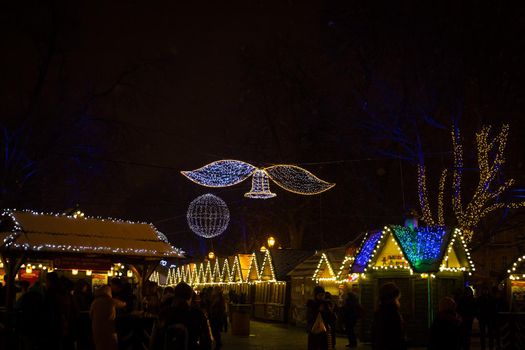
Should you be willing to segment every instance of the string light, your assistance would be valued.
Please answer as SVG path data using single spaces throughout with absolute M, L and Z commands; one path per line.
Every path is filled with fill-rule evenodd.
M 226 257 L 223 264 L 223 268 L 221 273 L 221 277 L 223 282 L 230 282 L 232 281 L 230 273 L 229 262 L 227 258 Z
M 509 275 L 509 279 L 514 280 L 518 280 L 525 279 L 525 275 L 523 272 L 523 265 L 525 262 L 525 255 L 522 255 L 524 256 L 518 258 L 507 271 Z
M 159 284 L 160 284 L 160 276 L 159 272 L 155 271 L 150 275 L 149 280 L 149 281 Z
M 198 169 L 191 171 L 181 171 L 182 174 L 192 181 L 201 185 L 209 187 L 223 187 L 235 185 L 243 181 L 255 172 L 256 168 L 252 165 L 238 160 L 219 160 L 206 165 Z
M 242 273 L 240 265 L 239 257 L 237 255 L 234 257 L 234 261 L 231 272 L 231 279 L 230 277 L 231 282 L 243 281 L 242 275 Z
M 219 264 L 219 259 L 217 258 L 214 265 L 212 276 L 214 281 L 217 282 L 223 282 Z
M 293 165 L 276 165 L 265 168 L 259 169 L 248 163 L 236 160 L 219 160 L 192 171 L 182 171 L 181 173 L 192 181 L 201 185 L 211 187 L 222 187 L 231 186 L 241 182 L 253 174 L 252 185 L 252 189 L 244 195 L 249 198 L 264 199 L 276 197 L 276 194 L 271 192 L 269 184 L 270 179 L 285 190 L 298 194 L 305 195 L 313 195 L 321 193 L 329 189 L 336 185 L 320 179 L 310 172 L 300 167 Z
M 356 255 L 355 261 L 352 265 L 351 271 L 357 273 L 363 272 L 366 268 L 374 252 L 374 250 L 382 236 L 382 231 L 377 231 L 366 235 Z
M 297 194 L 308 195 L 315 195 L 326 191 L 335 186 L 335 184 L 324 181 L 320 179 L 310 172 L 300 167 L 292 165 L 275 165 L 264 169 L 275 183 L 286 190 Z
M 48 250 L 66 252 L 93 252 L 103 254 L 120 254 L 124 255 L 131 254 L 138 254 L 171 257 L 184 258 L 184 251 L 178 248 L 175 248 L 168 244 L 168 249 L 161 251 L 155 249 L 114 247 L 98 245 L 90 245 L 78 243 L 74 244 L 54 244 L 50 243 L 30 244 L 29 242 L 19 243 L 17 241 L 19 237 L 23 237 L 22 233 L 27 232 L 17 218 L 21 214 L 26 214 L 36 216 L 42 216 L 58 218 L 70 218 L 74 221 L 73 217 L 62 214 L 46 213 L 26 210 L 7 209 L 3 211 L 2 216 L 8 218 L 12 223 L 13 228 L 11 232 L 4 240 L 5 247 L 24 250 L 43 251 Z M 150 223 L 128 221 L 110 218 L 92 217 L 85 216 L 81 222 L 86 223 L 90 221 L 105 222 L 115 224 L 146 225 L 153 230 L 157 239 L 163 241 L 161 233 Z
M 264 170 L 258 170 L 253 174 L 252 181 L 252 186 L 250 191 L 243 195 L 248 198 L 261 199 L 267 199 L 272 198 L 276 196 L 276 194 L 270 191 L 269 178 L 268 173 Z
M 438 198 L 438 220 L 437 224 L 440 226 L 444 226 L 445 225 L 444 212 L 444 196 L 445 186 L 447 175 L 447 169 L 443 169 L 440 179 L 439 185 Z
M 339 271 L 337 275 L 337 281 L 344 282 L 349 278 L 347 277 L 343 278 L 342 279 L 344 270 L 346 269 L 349 271 L 345 274 L 350 277 L 350 270 L 351 266 L 355 259 L 355 257 L 353 256 L 346 255 L 340 267 Z
M 470 241 L 472 237 L 473 231 L 478 225 L 481 219 L 493 211 L 498 209 L 507 208 L 517 208 L 525 206 L 525 202 L 511 203 L 498 202 L 499 198 L 514 184 L 514 180 L 510 179 L 505 181 L 500 185 L 493 184 L 494 180 L 500 176 L 502 168 L 505 162 L 505 151 L 509 130 L 509 126 L 506 124 L 502 126 L 500 133 L 490 140 L 490 136 L 491 126 L 484 126 L 476 135 L 477 157 L 479 172 L 479 181 L 470 202 L 463 208 L 461 201 L 461 175 L 463 167 L 463 150 L 460 142 L 459 131 L 455 130 L 452 134 L 454 151 L 453 202 L 454 211 L 460 227 L 462 228 L 467 240 Z
M 428 194 L 426 183 L 426 174 L 425 167 L 420 164 L 417 169 L 418 173 L 418 195 L 419 201 L 422 211 L 422 218 L 427 224 L 431 226 L 435 224 L 432 215 L 431 210 L 429 205 Z
M 207 238 L 215 237 L 223 233 L 228 226 L 230 217 L 229 210 L 225 202 L 220 198 L 212 194 L 204 194 L 191 202 L 187 212 L 187 221 L 190 228 L 194 233 L 202 237 Z
M 335 281 L 337 277 L 334 272 L 332 267 L 325 253 L 322 253 L 320 259 L 312 277 L 312 281 L 313 280 L 317 282 L 322 281 Z M 321 272 L 325 271 L 320 269 L 323 265 L 323 263 L 327 266 L 329 277 L 319 277 Z
M 270 271 L 270 275 L 268 279 L 268 281 L 276 281 L 275 271 L 274 268 L 271 256 L 270 250 L 266 250 L 263 261 L 261 265 L 260 275 L 259 273 L 260 279 L 264 278 L 262 277 L 267 275 L 265 272 L 267 268 L 268 267 Z
M 434 226 L 436 227 L 418 227 L 414 229 L 401 226 L 392 226 L 394 235 L 401 246 L 401 249 L 414 270 L 417 272 L 423 269 L 428 269 L 441 255 L 442 249 L 445 242 L 446 231 L 444 227 Z

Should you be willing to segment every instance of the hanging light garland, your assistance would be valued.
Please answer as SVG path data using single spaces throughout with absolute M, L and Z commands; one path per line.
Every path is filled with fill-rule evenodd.
M 305 195 L 313 195 L 321 193 L 332 188 L 335 184 L 324 181 L 318 178 L 310 172 L 300 167 L 293 165 L 276 165 L 265 168 L 259 169 L 248 163 L 236 160 L 219 160 L 192 171 L 181 171 L 182 174 L 192 181 L 201 185 L 209 187 L 223 187 L 235 185 L 243 181 L 253 175 L 251 190 L 244 195 L 249 198 L 265 199 L 276 197 L 275 193 L 271 192 L 269 184 L 270 179 L 285 190 L 298 194 Z
M 518 280 L 525 279 L 525 273 L 523 273 L 522 269 L 520 269 L 525 262 L 525 255 L 521 256 L 523 257 L 519 257 L 507 271 L 509 275 L 509 279 L 514 280 Z

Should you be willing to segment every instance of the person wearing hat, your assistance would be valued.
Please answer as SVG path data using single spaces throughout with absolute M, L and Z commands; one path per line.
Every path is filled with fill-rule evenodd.
M 406 341 L 403 320 L 400 311 L 400 305 L 399 300 L 401 296 L 399 288 L 393 283 L 387 283 L 382 285 L 379 291 L 380 300 L 380 304 L 374 315 L 372 330 L 373 334 L 372 341 L 374 350 L 406 350 Z
M 330 325 L 334 324 L 335 316 L 328 303 L 325 298 L 326 294 L 324 288 L 320 286 L 316 286 L 314 289 L 314 299 L 308 300 L 307 305 L 307 321 L 308 343 L 308 350 L 326 350 L 332 348 L 330 339 L 332 335 Z

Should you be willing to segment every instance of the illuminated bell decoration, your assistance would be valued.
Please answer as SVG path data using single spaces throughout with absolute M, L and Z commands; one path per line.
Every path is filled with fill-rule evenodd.
M 92 274 L 92 270 L 86 270 L 86 276 L 91 276 Z
M 213 260 L 215 257 L 214 251 L 213 253 L 211 250 L 208 254 L 208 259 Z
M 190 229 L 199 236 L 206 238 L 216 237 L 224 232 L 228 226 L 229 222 L 229 210 L 225 202 L 220 198 L 212 194 L 204 194 L 191 202 L 187 212 L 187 219 Z
M 335 184 L 324 181 L 320 179 L 305 169 L 294 165 L 276 165 L 265 168 L 259 169 L 248 163 L 236 160 L 222 160 L 213 162 L 193 171 L 181 171 L 182 174 L 192 181 L 201 185 L 209 187 L 225 187 L 237 184 L 252 176 L 252 189 L 244 195 L 249 198 L 264 199 L 276 197 L 276 194 L 270 191 L 269 180 L 271 180 L 284 189 L 293 193 L 304 195 L 313 195 L 321 193 L 332 188 Z
M 128 278 L 132 278 L 133 277 L 133 273 L 132 270 L 128 270 L 127 272 L 127 276 Z
M 269 249 L 270 248 L 272 248 L 275 244 L 276 240 L 275 239 L 273 236 L 270 236 L 267 241 Z
M 270 191 L 269 178 L 268 174 L 263 170 L 258 170 L 253 174 L 252 181 L 252 187 L 250 191 L 244 194 L 245 197 L 250 198 L 261 199 L 265 199 L 272 198 L 276 196 L 276 194 Z
M 72 269 L 72 275 L 78 275 L 78 269 Z

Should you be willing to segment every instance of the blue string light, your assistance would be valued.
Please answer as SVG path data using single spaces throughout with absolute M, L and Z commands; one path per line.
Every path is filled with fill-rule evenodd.
M 377 231 L 372 233 L 366 238 L 361 247 L 357 255 L 354 263 L 352 267 L 352 272 L 359 273 L 363 272 L 367 265 L 372 255 L 375 248 L 381 237 L 382 233 L 381 231 Z
M 220 160 L 206 165 L 196 170 L 190 171 L 182 171 L 181 173 L 192 181 L 204 186 L 211 187 L 220 187 L 231 186 L 241 182 L 253 174 L 256 169 L 253 165 L 237 160 Z

